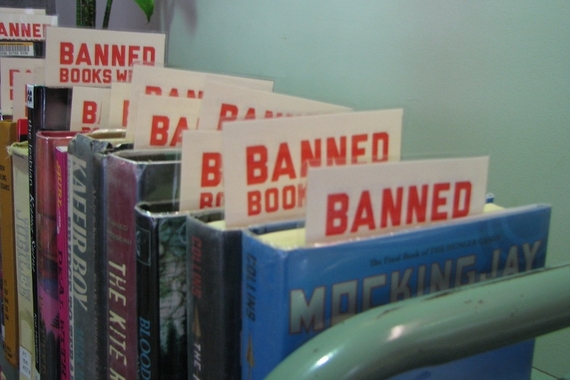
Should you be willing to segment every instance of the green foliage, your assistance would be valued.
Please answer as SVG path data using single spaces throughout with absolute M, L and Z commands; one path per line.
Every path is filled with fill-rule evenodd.
M 147 22 L 151 22 L 150 21 L 154 11 L 154 0 L 135 0 L 135 1 L 143 11 L 145 14 L 147 18 Z
M 96 28 L 96 0 L 76 0 L 76 26 L 89 27 Z M 154 11 L 154 0 L 134 0 L 139 6 L 146 16 L 148 22 L 150 21 Z M 111 11 L 113 0 L 107 0 L 106 5 L 102 28 L 107 29 L 108 27 Z

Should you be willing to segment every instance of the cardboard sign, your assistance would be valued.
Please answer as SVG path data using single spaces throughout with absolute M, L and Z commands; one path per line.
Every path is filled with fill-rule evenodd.
M 75 131 L 81 131 L 85 132 L 92 131 L 102 128 L 108 128 L 107 121 L 109 118 L 110 96 L 110 88 L 105 88 L 78 86 L 74 86 L 72 96 L 71 116 L 70 125 L 70 130 Z
M 215 82 L 209 82 L 204 93 L 201 115 L 199 125 L 199 130 L 221 130 L 223 122 L 241 120 L 247 120 L 328 113 L 351 111 L 348 107 L 321 102 L 309 99 L 271 92 L 267 92 Z
M 103 87 L 108 86 L 114 81 L 121 82 L 129 81 L 133 64 L 137 62 L 141 63 L 162 64 L 165 58 L 165 34 L 157 33 L 143 33 L 80 28 L 47 27 L 46 34 L 46 86 L 69 86 L 78 85 Z
M 138 126 L 134 141 L 134 148 L 139 149 L 165 147 L 178 147 L 182 146 L 182 140 L 183 132 L 189 130 L 197 128 L 198 119 L 200 111 L 201 99 L 179 98 L 165 97 L 141 94 L 138 101 L 139 105 L 137 119 Z
M 134 138 L 135 133 L 138 125 L 136 118 L 138 114 L 138 95 L 143 94 L 161 96 L 189 98 L 194 99 L 202 99 L 205 85 L 209 80 L 214 80 L 237 85 L 253 88 L 264 91 L 272 91 L 273 87 L 273 82 L 269 80 L 215 74 L 157 66 L 143 65 L 135 65 L 133 71 L 131 83 L 131 90 L 128 121 L 127 124 L 127 137 Z
M 489 157 L 475 157 L 469 158 L 421 160 L 379 164 L 358 165 L 351 167 L 331 167 L 309 168 L 307 181 L 306 234 L 307 243 L 323 242 L 386 233 L 399 229 L 460 218 L 470 215 L 482 213 L 486 200 L 486 189 Z
M 343 113 L 226 123 L 222 132 L 224 158 L 223 175 L 225 200 L 225 219 L 227 227 L 235 227 L 301 218 L 305 212 L 306 176 L 309 167 L 332 167 L 399 160 L 401 153 L 401 135 L 403 111 L 399 109 Z

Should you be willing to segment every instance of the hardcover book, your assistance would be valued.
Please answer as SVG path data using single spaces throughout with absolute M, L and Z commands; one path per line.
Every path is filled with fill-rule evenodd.
M 60 363 L 60 380 L 66 380 L 70 379 L 70 372 L 69 363 L 70 359 L 69 324 L 69 303 L 70 297 L 69 288 L 69 284 L 68 245 L 68 156 L 67 145 L 55 146 L 54 153 L 54 162 L 55 166 L 54 175 L 54 183 L 57 189 L 56 212 L 56 241 L 58 256 L 58 288 L 59 310 L 59 341 Z
M 187 226 L 188 231 L 187 242 L 187 281 L 191 298 L 187 305 L 189 341 L 188 342 L 189 372 L 194 378 L 207 379 L 241 379 L 239 357 L 241 322 L 240 304 L 241 296 L 240 282 L 241 276 L 241 242 L 242 234 L 240 229 L 226 229 L 214 228 L 210 223 L 223 219 L 223 212 L 219 209 L 212 209 L 193 213 L 188 217 Z
M 14 215 L 13 211 L 14 201 L 12 160 L 6 147 L 18 141 L 18 127 L 16 122 L 7 120 L 0 120 L 0 247 L 2 274 L 2 302 L 3 324 L 3 345 L 5 358 L 12 365 L 18 368 L 19 339 L 17 289 L 17 281 L 14 230 Z
M 30 208 L 29 197 L 28 142 L 12 144 L 9 149 L 12 159 L 14 195 L 14 223 L 16 247 L 18 306 L 19 330 L 19 371 L 20 379 L 25 380 L 40 379 L 35 365 L 36 350 L 34 334 L 34 309 L 33 270 L 31 254 Z
M 77 132 L 63 131 L 39 131 L 35 137 L 37 166 L 35 171 L 36 193 L 35 203 L 36 239 L 36 262 L 37 282 L 36 287 L 37 291 L 39 344 L 38 348 L 40 368 L 40 377 L 45 378 L 55 378 L 60 376 L 60 356 L 59 352 L 60 342 L 59 320 L 65 316 L 60 316 L 59 286 L 57 234 L 57 185 L 55 173 L 55 146 L 67 145 Z
M 27 85 L 28 132 L 28 154 L 30 221 L 30 238 L 32 262 L 32 268 L 34 300 L 34 326 L 35 346 L 37 350 L 35 368 L 40 373 L 40 334 L 39 307 L 38 303 L 39 297 L 37 286 L 38 282 L 38 239 L 36 214 L 38 189 L 36 175 L 36 136 L 39 131 L 46 131 L 69 130 L 69 119 L 72 89 L 63 87 L 50 87 L 42 85 Z
M 107 373 L 107 275 L 106 246 L 105 242 L 107 225 L 103 212 L 107 199 L 105 185 L 107 156 L 111 151 L 133 148 L 126 140 L 123 130 L 99 130 L 88 134 L 77 134 L 68 145 L 70 186 L 69 191 L 70 196 L 68 205 L 70 242 L 69 249 L 71 274 L 70 288 L 71 298 L 69 314 L 70 336 L 70 375 L 76 378 L 104 378 Z
M 465 284 L 517 273 L 544 266 L 551 209 L 546 205 L 532 205 L 488 213 L 440 223 L 421 228 L 412 228 L 386 235 L 314 245 L 304 244 L 304 231 L 294 222 L 262 226 L 245 230 L 243 238 L 243 272 L 242 293 L 243 327 L 241 353 L 243 378 L 262 379 L 285 357 L 313 336 L 355 314 L 376 306 Z M 492 378 L 507 365 L 513 378 L 530 378 L 533 342 L 524 342 L 517 345 L 493 351 L 434 368 L 416 371 L 400 378 L 409 379 L 425 376 L 436 378 L 450 378 L 449 373 L 457 373 L 457 368 L 479 378 Z M 283 243 L 274 243 L 284 231 L 290 237 Z
M 186 230 L 187 212 L 179 212 L 177 202 L 166 201 L 162 202 L 143 202 L 136 205 L 137 285 L 138 336 L 138 348 L 139 378 L 149 379 L 182 380 L 188 379 L 187 324 L 186 306 L 188 301 L 186 274 Z
M 107 251 L 108 301 L 108 347 L 107 351 L 109 378 L 137 379 L 137 328 L 136 277 L 136 262 L 135 205 L 142 201 L 178 200 L 178 183 L 180 167 L 180 151 L 176 149 L 148 149 L 146 150 L 127 150 L 110 154 L 107 161 L 107 173 L 105 190 L 109 195 L 104 212 L 108 224 L 106 242 Z

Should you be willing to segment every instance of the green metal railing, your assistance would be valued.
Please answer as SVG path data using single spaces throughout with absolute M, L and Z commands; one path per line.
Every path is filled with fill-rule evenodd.
M 354 316 L 316 336 L 286 358 L 266 379 L 272 380 L 283 379 L 384 379 L 412 369 L 443 363 L 529 339 L 570 326 L 570 263 L 560 266 L 536 270 L 516 275 L 452 289 L 375 308 Z

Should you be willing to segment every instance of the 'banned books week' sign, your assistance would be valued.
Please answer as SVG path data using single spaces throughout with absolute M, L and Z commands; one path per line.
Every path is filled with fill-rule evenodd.
M 125 82 L 129 80 L 131 70 L 134 63 L 163 64 L 165 57 L 165 34 L 155 33 L 143 33 L 75 28 L 48 27 L 46 33 L 46 86 L 71 86 L 75 85 L 96 86 L 108 86 L 113 82 Z

